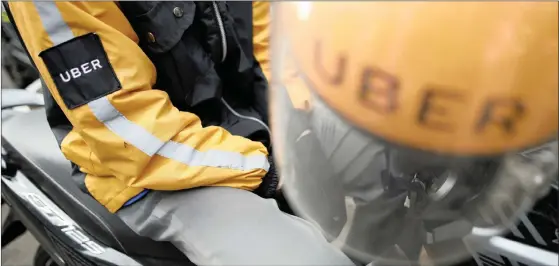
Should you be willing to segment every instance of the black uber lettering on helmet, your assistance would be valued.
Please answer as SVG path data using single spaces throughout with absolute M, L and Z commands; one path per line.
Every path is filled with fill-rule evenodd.
M 514 134 L 515 126 L 518 121 L 525 115 L 525 107 L 520 99 L 516 98 L 491 98 L 487 100 L 475 129 L 477 133 L 481 133 L 491 125 L 500 127 L 505 134 L 509 135 Z
M 431 87 L 427 87 L 424 91 L 423 96 L 420 101 L 421 101 L 417 115 L 417 120 L 418 124 L 433 129 L 443 131 L 452 131 L 454 128 L 452 124 L 454 120 L 446 116 L 450 108 L 457 103 L 463 102 L 463 97 L 460 93 Z
M 445 90 L 428 87 L 424 92 L 418 112 L 417 120 L 418 124 L 422 125 L 435 130 L 453 132 L 457 129 L 451 123 L 464 123 L 447 114 L 450 108 L 458 108 L 467 106 L 457 106 L 460 104 L 469 104 L 465 100 L 465 94 L 457 90 L 453 91 L 446 89 Z M 488 98 L 480 110 L 475 113 L 479 113 L 472 128 L 473 133 L 479 134 L 483 134 L 489 126 L 495 126 L 501 129 L 505 135 L 513 135 L 516 123 L 522 118 L 525 112 L 525 108 L 521 100 L 516 98 L 511 97 L 509 98 Z
M 362 70 L 361 77 L 359 99 L 364 105 L 382 114 L 387 114 L 396 111 L 398 107 L 398 99 L 397 99 L 399 87 L 399 81 L 397 77 L 379 68 L 370 67 L 366 67 Z
M 332 85 L 341 85 L 343 82 L 347 73 L 347 58 L 344 54 L 339 54 L 336 58 L 335 68 L 331 71 L 327 71 L 323 64 L 322 43 L 316 39 L 314 47 L 314 60 L 315 66 L 317 73 L 320 77 L 328 82 Z
M 374 110 L 382 114 L 392 113 L 398 108 L 397 96 L 399 85 L 399 81 L 397 77 L 379 68 L 371 67 L 367 67 L 362 70 L 361 77 L 361 83 L 359 93 L 359 98 L 361 102 L 369 108 Z M 324 65 L 324 57 L 322 43 L 320 40 L 315 40 L 314 45 L 313 61 L 316 72 L 320 79 L 324 80 L 333 86 L 339 86 L 343 84 L 347 75 L 347 56 L 341 53 L 336 56 L 334 62 L 332 70 Z
M 427 129 L 445 132 L 453 132 L 464 127 L 457 127 L 455 123 L 465 123 L 457 120 L 451 114 L 451 110 L 467 110 L 467 105 L 472 103 L 467 101 L 467 92 L 462 90 L 445 88 L 444 86 L 436 86 L 428 85 L 420 90 L 419 104 L 416 111 L 416 121 L 418 125 Z M 381 115 L 388 115 L 397 112 L 399 108 L 406 108 L 406 106 L 400 106 L 398 96 L 403 84 L 397 76 L 378 67 L 370 65 L 363 67 L 360 71 L 361 78 L 357 92 L 359 101 L 363 105 Z M 480 110 L 475 111 L 479 114 L 470 129 L 473 133 L 482 134 L 491 126 L 501 128 L 502 132 L 509 136 L 514 134 L 515 126 L 522 118 L 526 112 L 524 104 L 520 99 L 512 97 L 495 97 L 487 99 Z M 327 82 L 334 87 L 342 87 L 347 75 L 348 57 L 341 53 L 335 56 L 335 62 L 332 69 L 328 69 L 323 63 L 323 47 L 320 41 L 316 39 L 314 48 L 313 59 L 318 77 Z

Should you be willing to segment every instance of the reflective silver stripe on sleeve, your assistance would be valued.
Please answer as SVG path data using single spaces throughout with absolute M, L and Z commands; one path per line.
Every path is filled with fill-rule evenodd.
M 204 166 L 234 169 L 244 171 L 255 169 L 263 169 L 268 171 L 269 167 L 269 164 L 265 156 L 260 155 L 244 156 L 238 153 L 234 152 L 213 150 L 209 150 L 205 152 L 198 151 L 193 148 L 177 142 L 169 141 L 156 153 L 159 155 L 171 159 L 176 160 L 191 166 Z
M 122 115 L 119 111 L 115 109 L 106 97 L 102 97 L 87 104 L 97 119 L 101 122 L 111 131 L 133 146 L 150 156 L 153 156 L 165 143 L 153 135 L 144 128 L 130 121 Z
M 52 42 L 54 46 L 55 46 L 72 39 L 75 37 L 73 33 L 70 28 L 64 20 L 55 2 L 37 2 L 33 1 L 34 4 L 37 10 L 44 28 Z
M 255 155 L 245 156 L 236 152 L 213 150 L 202 152 L 184 144 L 172 141 L 164 142 L 153 135 L 144 128 L 132 122 L 122 115 L 109 101 L 107 97 L 102 97 L 87 104 L 97 119 L 103 123 L 108 129 L 133 146 L 150 156 L 156 154 L 166 158 L 178 161 L 190 166 L 202 166 L 233 169 L 243 171 L 255 169 L 263 169 L 268 171 L 269 167 L 269 163 L 265 155 Z

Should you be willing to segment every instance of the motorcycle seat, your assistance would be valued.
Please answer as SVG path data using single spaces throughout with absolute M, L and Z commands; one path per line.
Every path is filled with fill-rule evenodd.
M 179 261 L 178 265 L 192 265 L 184 255 L 169 242 L 157 242 L 148 238 L 139 236 L 134 232 L 116 215 L 111 213 L 89 195 L 80 190 L 76 183 L 71 178 L 71 164 L 62 154 L 46 119 L 45 111 L 41 108 L 32 110 L 26 113 L 19 114 L 2 123 L 2 145 L 7 152 L 15 155 L 16 160 L 22 160 L 24 165 L 30 166 L 19 170 L 26 176 L 33 181 L 68 215 L 89 234 L 102 243 L 135 258 L 141 257 L 149 260 L 156 259 L 156 265 L 172 265 Z

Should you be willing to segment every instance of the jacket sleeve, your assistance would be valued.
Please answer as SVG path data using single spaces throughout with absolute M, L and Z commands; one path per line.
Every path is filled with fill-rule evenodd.
M 253 25 L 253 49 L 254 55 L 256 59 L 260 65 L 265 76 L 268 81 L 270 80 L 270 48 L 269 50 L 270 40 L 270 2 L 266 1 L 255 1 L 252 3 L 253 9 L 252 15 Z
M 132 187 L 160 190 L 177 190 L 202 186 L 228 186 L 251 190 L 257 189 L 270 166 L 267 157 L 267 150 L 261 143 L 233 135 L 218 126 L 202 127 L 199 118 L 194 114 L 180 111 L 172 105 L 167 94 L 160 90 L 151 89 L 157 79 L 154 66 L 138 45 L 138 38 L 125 17 L 114 2 L 66 2 L 9 2 L 10 9 L 23 41 L 53 97 L 91 152 L 85 159 L 73 150 L 62 150 L 68 159 L 78 163 L 86 172 L 93 173 L 97 172 L 116 177 Z M 95 170 L 96 166 L 102 167 L 103 171 Z
M 270 26 L 271 20 L 271 6 L 269 1 L 253 1 L 253 50 L 255 58 L 258 62 L 267 80 L 271 81 L 270 44 L 270 36 L 271 30 Z M 301 110 L 308 110 L 311 97 L 307 86 L 298 73 L 296 66 L 289 54 L 277 55 L 284 57 L 283 69 L 281 69 L 278 82 L 281 82 L 286 89 L 289 97 L 294 108 Z

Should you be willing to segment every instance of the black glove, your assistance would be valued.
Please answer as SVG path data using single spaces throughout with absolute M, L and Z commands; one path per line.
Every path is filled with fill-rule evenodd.
M 279 182 L 279 176 L 277 171 L 275 165 L 272 155 L 268 155 L 268 159 L 270 166 L 268 171 L 266 175 L 262 178 L 262 182 L 258 188 L 254 192 L 264 198 L 272 198 L 276 195 Z

